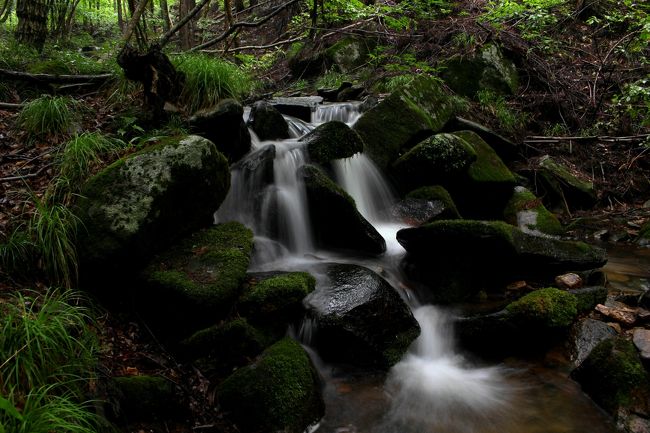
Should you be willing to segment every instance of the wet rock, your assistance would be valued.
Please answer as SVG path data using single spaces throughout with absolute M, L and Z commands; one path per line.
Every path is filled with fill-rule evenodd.
M 623 325 L 629 327 L 635 324 L 636 320 L 637 320 L 636 309 L 631 308 L 622 306 L 612 307 L 601 304 L 598 304 L 595 308 L 598 312 L 611 319 L 622 324 Z
M 513 194 L 506 206 L 504 212 L 504 219 L 505 221 L 518 227 L 524 232 L 536 235 L 563 235 L 564 229 L 556 216 L 547 210 L 540 199 L 524 187 L 516 186 Z
M 115 390 L 111 392 L 116 401 L 115 410 L 117 418 L 126 422 L 160 420 L 168 420 L 182 412 L 179 397 L 175 391 L 173 383 L 166 378 L 154 376 L 126 376 L 114 378 L 112 382 Z
M 333 121 L 322 124 L 299 140 L 307 143 L 305 144 L 311 161 L 320 164 L 325 164 L 335 159 L 347 158 L 363 151 L 363 142 L 357 133 L 346 124 L 339 121 Z
M 367 111 L 355 124 L 353 128 L 359 133 L 366 146 L 366 151 L 380 168 L 385 169 L 403 152 L 407 150 L 442 128 L 453 115 L 456 110 L 456 104 L 453 98 L 445 93 L 440 85 L 433 79 L 425 77 L 418 77 L 393 93 L 374 107 Z
M 272 105 L 268 102 L 264 101 L 257 101 L 251 108 L 248 124 L 256 134 L 260 140 L 276 140 L 289 138 L 289 128 L 287 122 L 279 111 Z
M 79 231 L 78 244 L 82 276 L 91 286 L 105 285 L 115 289 L 111 282 L 144 264 L 152 255 L 189 232 L 212 224 L 213 214 L 225 197 L 230 186 L 230 172 L 227 160 L 208 139 L 196 136 L 161 138 L 158 143 L 132 155 L 119 160 L 92 177 L 83 187 L 76 211 L 85 229 Z
M 357 365 L 387 368 L 399 361 L 412 341 L 419 335 L 420 329 L 409 308 L 392 286 L 374 272 L 361 266 L 345 264 L 328 264 L 324 268 L 328 281 L 323 283 L 305 299 L 305 305 L 316 322 L 316 331 L 313 343 L 325 359 Z
M 569 343 L 570 351 L 570 358 L 575 367 L 580 365 L 600 342 L 616 336 L 616 331 L 602 321 L 587 318 L 580 321 L 573 326 Z
M 311 122 L 312 113 L 316 108 L 319 105 L 323 102 L 323 96 L 306 96 L 304 97 L 276 97 L 271 99 L 270 102 L 280 113 L 292 116 L 307 122 Z
M 650 330 L 642 328 L 635 328 L 633 332 L 633 343 L 640 353 L 641 358 L 646 364 L 650 363 Z
M 310 216 L 317 243 L 323 247 L 350 250 L 372 254 L 382 254 L 386 248 L 385 241 L 377 231 L 357 210 L 354 200 L 342 189 L 326 176 L 323 171 L 313 165 L 306 165 L 300 169 L 299 174 L 305 181 Z
M 243 119 L 243 106 L 238 102 L 232 99 L 221 100 L 217 106 L 212 109 L 199 112 L 194 114 L 189 121 L 191 131 L 196 134 L 211 140 L 217 147 L 231 162 L 239 160 L 242 156 L 249 152 L 251 147 L 251 138 L 247 127 Z
M 504 161 L 510 162 L 520 158 L 519 147 L 515 143 L 484 126 L 475 122 L 459 117 L 454 117 L 443 128 L 442 132 L 451 132 L 467 130 L 474 132 L 482 138 L 498 155 Z
M 161 323 L 162 328 L 171 327 L 168 331 L 173 335 L 183 334 L 187 330 L 195 330 L 213 323 L 226 315 L 232 308 L 240 293 L 240 287 L 245 278 L 250 259 L 253 239 L 252 232 L 241 224 L 236 222 L 229 222 L 196 232 L 154 258 L 150 264 L 143 272 L 142 277 L 148 289 L 143 292 L 141 307 Z
M 375 44 L 369 38 L 345 37 L 334 44 L 326 50 L 325 54 L 331 65 L 334 65 L 341 73 L 348 73 L 359 67 L 364 65 L 367 61 L 369 52 Z
M 240 172 L 241 176 L 248 180 L 240 183 L 254 185 L 257 189 L 261 189 L 265 185 L 272 184 L 274 180 L 274 161 L 276 154 L 276 149 L 274 145 L 267 145 L 253 152 L 244 159 L 233 165 L 232 170 Z
M 450 88 L 459 94 L 468 97 L 474 97 L 479 90 L 486 90 L 503 94 L 514 94 L 518 86 L 518 73 L 513 62 L 505 58 L 500 49 L 495 44 L 487 44 L 473 56 L 462 55 L 456 56 L 445 62 L 445 67 L 442 73 L 442 77 Z
M 324 414 L 324 404 L 321 391 L 321 383 L 317 372 L 303 348 L 295 341 L 285 338 L 267 349 L 253 364 L 239 369 L 223 381 L 218 390 L 218 400 L 228 417 L 234 421 L 242 432 L 272 432 L 281 431 L 289 433 L 302 433 L 310 425 L 318 421 Z
M 509 304 L 506 308 L 514 321 L 522 325 L 522 327 L 529 330 L 532 328 L 539 329 L 552 330 L 566 328 L 572 324 L 578 313 L 576 297 L 570 293 L 554 288 L 540 289 L 528 294 L 516 301 Z
M 461 218 L 451 197 L 447 191 L 441 186 L 430 186 L 428 187 L 422 187 L 408 193 L 404 199 L 397 203 L 391 211 L 393 216 L 402 220 L 411 225 L 417 225 L 438 220 L 442 220 L 457 219 Z
M 577 309 L 580 314 L 588 313 L 594 310 L 598 304 L 606 302 L 608 291 L 606 287 L 602 286 L 591 286 L 582 288 L 569 290 L 568 292 L 576 296 L 577 302 Z
M 643 366 L 633 343 L 620 337 L 615 337 L 600 342 L 591 352 L 578 368 L 571 373 L 572 377 L 581 384 L 582 388 L 595 402 L 612 415 L 616 415 L 621 408 L 639 413 L 647 413 L 648 407 L 648 375 Z
M 518 344 L 518 338 L 521 334 L 521 330 L 517 329 L 517 324 L 511 320 L 511 316 L 509 312 L 505 310 L 501 310 L 497 312 L 458 318 L 455 324 L 455 329 L 457 333 L 457 339 L 461 346 L 466 349 L 483 356 L 498 357 L 503 355 L 512 353 L 523 347 Z M 530 343 L 530 339 L 526 340 Z
M 336 97 L 336 102 L 343 102 L 355 100 L 358 100 L 366 90 L 363 86 L 357 85 L 353 85 L 346 88 L 339 90 Z
M 572 273 L 569 273 L 561 275 L 555 277 L 555 283 L 558 288 L 569 289 L 576 289 L 582 287 L 583 283 L 582 278 L 578 274 Z
M 506 223 L 496 221 L 454 220 L 450 221 L 438 221 L 413 228 L 402 229 L 397 234 L 397 239 L 408 252 L 402 264 L 409 278 L 426 284 L 434 302 L 456 302 L 469 299 L 480 291 L 503 286 L 516 279 L 531 279 L 547 277 L 567 270 L 590 269 L 600 267 L 607 261 L 604 250 L 579 242 L 563 241 L 529 235 Z
M 598 199 L 592 182 L 581 179 L 574 174 L 565 166 L 547 155 L 539 159 L 538 165 L 536 171 L 537 184 L 540 190 L 538 192 L 540 196 L 549 196 L 548 199 L 557 204 L 564 206 L 568 205 L 571 208 L 588 208 L 594 205 Z

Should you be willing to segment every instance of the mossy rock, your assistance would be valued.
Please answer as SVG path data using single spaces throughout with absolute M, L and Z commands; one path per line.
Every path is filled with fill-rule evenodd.
M 474 97 L 479 90 L 487 90 L 502 94 L 514 94 L 518 87 L 518 75 L 515 65 L 509 60 L 504 57 L 500 49 L 495 44 L 487 44 L 479 52 L 472 56 L 456 56 L 443 63 L 445 67 L 442 76 L 448 86 L 458 94 L 468 97 Z
M 331 46 L 325 52 L 325 56 L 329 64 L 336 66 L 340 72 L 347 73 L 351 72 L 357 68 L 364 65 L 367 61 L 369 52 L 375 44 L 370 39 L 363 39 L 356 37 L 347 37 L 341 39 Z
M 562 235 L 565 231 L 561 224 L 555 215 L 546 209 L 541 200 L 526 188 L 517 186 L 513 194 L 504 211 L 504 217 L 505 221 L 520 228 L 524 232 L 532 234 Z
M 260 140 L 276 140 L 289 138 L 289 127 L 286 121 L 280 112 L 271 104 L 265 101 L 258 101 L 252 106 L 248 121 L 248 124 Z
M 574 174 L 564 165 L 547 155 L 539 159 L 538 166 L 535 174 L 540 195 L 545 197 L 550 203 L 558 206 L 583 209 L 592 207 L 597 201 L 597 195 L 593 183 L 579 177 Z
M 528 326 L 540 327 L 549 329 L 562 328 L 568 328 L 573 322 L 577 316 L 577 300 L 575 296 L 565 291 L 555 288 L 550 287 L 536 290 L 508 305 L 506 309 L 517 321 Z
M 619 409 L 640 413 L 647 413 L 648 407 L 649 388 L 648 375 L 643 366 L 638 353 L 632 342 L 620 337 L 603 340 L 597 345 L 577 369 L 572 372 L 572 377 L 581 384 L 582 388 L 591 398 L 608 412 L 615 416 L 619 413 Z
M 229 372 L 234 368 L 243 366 L 260 354 L 263 350 L 274 342 L 273 338 L 252 325 L 244 318 L 238 318 L 197 331 L 188 338 L 182 341 L 179 348 L 179 352 L 183 358 L 193 361 L 205 375 L 222 374 Z
M 590 286 L 577 289 L 568 290 L 568 292 L 576 297 L 577 302 L 576 307 L 579 314 L 584 314 L 593 311 L 596 305 L 605 303 L 607 299 L 607 295 L 608 291 L 606 287 L 602 286 Z
M 318 245 L 325 248 L 352 250 L 369 254 L 382 254 L 386 248 L 385 241 L 373 226 L 358 212 L 354 200 L 319 168 L 312 165 L 305 165 L 299 170 L 299 174 L 305 183 L 312 226 Z
M 95 286 L 113 280 L 116 275 L 121 277 L 145 263 L 158 251 L 190 232 L 212 224 L 213 214 L 225 197 L 230 186 L 230 172 L 227 160 L 208 139 L 196 136 L 162 138 L 154 145 L 117 161 L 93 176 L 83 187 L 75 212 L 81 220 L 83 229 L 79 231 L 78 244 L 82 275 L 89 284 Z
M 438 220 L 460 219 L 461 217 L 452 198 L 446 189 L 441 186 L 437 185 L 435 186 L 427 186 L 419 188 L 408 193 L 405 198 L 396 204 L 392 211 L 392 215 L 401 219 L 411 225 L 417 225 Z
M 458 131 L 472 131 L 479 135 L 498 155 L 504 162 L 510 162 L 521 158 L 520 151 L 518 145 L 483 125 L 461 117 L 453 117 L 444 127 L 442 132 L 452 133 Z
M 240 288 L 245 278 L 250 259 L 254 234 L 249 229 L 237 222 L 229 222 L 196 232 L 153 259 L 149 266 L 143 272 L 143 278 L 148 288 L 144 305 L 151 305 L 151 313 L 168 322 L 174 316 L 179 322 L 178 327 L 191 324 L 207 324 L 225 316 L 232 308 L 240 293 Z
M 357 133 L 344 123 L 339 121 L 330 121 L 319 126 L 301 139 L 300 141 L 306 142 L 307 150 L 311 161 L 320 164 L 325 164 L 335 159 L 347 158 L 363 151 L 363 142 Z
M 115 389 L 114 395 L 116 402 L 114 410 L 119 420 L 137 421 L 158 420 L 169 420 L 173 415 L 177 415 L 182 412 L 181 408 L 182 404 L 179 397 L 176 393 L 173 382 L 165 378 L 156 376 L 126 376 L 114 378 L 112 382 Z
M 385 169 L 404 152 L 441 129 L 454 115 L 457 109 L 457 104 L 453 97 L 445 93 L 440 85 L 435 79 L 428 77 L 418 77 L 393 93 L 377 105 L 366 112 L 355 124 L 353 128 L 357 131 L 363 140 L 366 152 L 380 168 Z
M 239 301 L 238 311 L 250 321 L 254 323 L 271 324 L 281 327 L 282 333 L 291 322 L 301 318 L 304 311 L 302 304 L 303 299 L 315 289 L 316 279 L 307 272 L 293 272 L 274 275 L 266 278 L 256 279 L 250 279 Z
M 319 377 L 307 354 L 299 344 L 289 338 L 285 338 L 267 349 L 254 364 L 238 369 L 218 387 L 218 400 L 228 417 L 234 421 L 242 432 L 274 432 L 301 433 L 310 425 L 318 421 L 324 414 L 324 405 Z

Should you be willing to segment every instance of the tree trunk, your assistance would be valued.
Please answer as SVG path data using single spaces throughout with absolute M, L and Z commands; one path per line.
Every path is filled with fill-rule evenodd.
M 161 14 L 163 29 L 165 33 L 169 32 L 171 27 L 171 22 L 169 14 L 169 10 L 167 0 L 160 0 L 160 4 Z
M 245 9 L 244 0 L 235 0 L 235 9 L 237 13 L 239 13 L 243 11 Z
M 124 20 L 123 15 L 122 0 L 116 0 L 116 7 L 117 11 L 118 25 L 122 33 L 124 32 Z
M 195 30 L 194 19 L 192 19 L 186 23 L 180 30 L 181 49 L 187 50 L 191 48 L 194 44 L 194 34 Z M 181 19 L 189 13 L 195 6 L 195 0 L 181 0 L 179 7 L 179 19 Z
M 18 19 L 18 23 L 16 31 L 16 39 L 20 42 L 31 45 L 41 52 L 47 36 L 47 17 L 48 9 L 47 0 L 17 0 L 16 13 Z

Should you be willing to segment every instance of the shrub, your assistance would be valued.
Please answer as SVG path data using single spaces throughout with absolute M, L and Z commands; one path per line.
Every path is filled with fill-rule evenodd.
M 26 104 L 18 115 L 18 125 L 26 131 L 31 138 L 52 134 L 57 135 L 65 132 L 70 129 L 76 118 L 73 108 L 75 101 L 69 97 L 57 97 L 49 95 L 44 95 Z

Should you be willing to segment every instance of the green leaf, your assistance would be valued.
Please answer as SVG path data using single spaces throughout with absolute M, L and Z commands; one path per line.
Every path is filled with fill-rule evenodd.
M 0 396 L 0 409 L 3 410 L 16 419 L 22 422 L 23 418 L 22 415 L 19 413 L 11 401 Z M 0 433 L 4 433 L 4 427 L 0 424 Z

